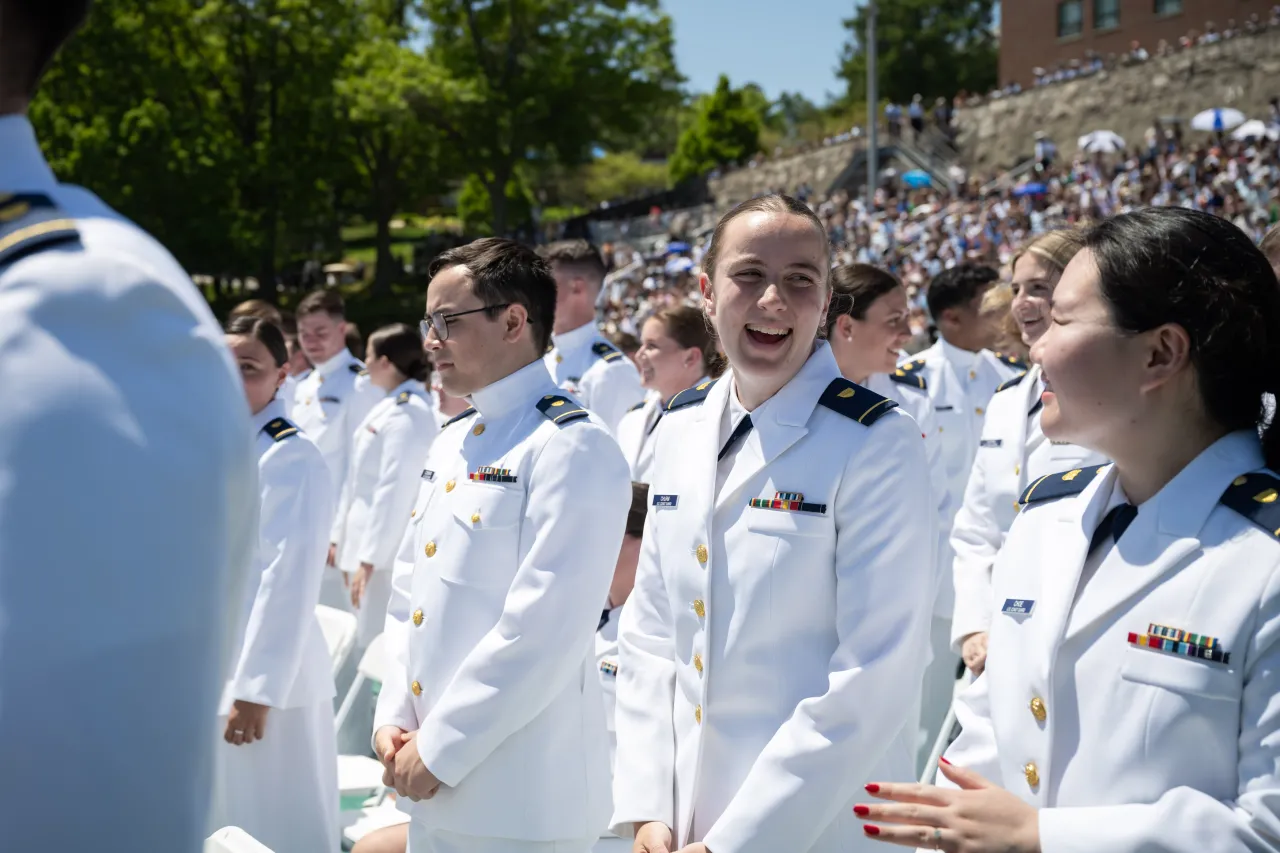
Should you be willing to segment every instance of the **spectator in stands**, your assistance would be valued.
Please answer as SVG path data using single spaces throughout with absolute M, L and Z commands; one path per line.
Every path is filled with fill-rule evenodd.
M 914 136 L 914 142 L 918 143 L 920 135 L 923 133 L 925 116 L 922 95 L 915 94 L 908 108 L 908 113 Z

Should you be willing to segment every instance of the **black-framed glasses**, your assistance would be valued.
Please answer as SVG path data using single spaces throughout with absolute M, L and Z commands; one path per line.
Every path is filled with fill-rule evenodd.
M 508 307 L 509 303 L 488 305 L 465 311 L 449 313 L 437 312 L 426 315 L 420 323 L 420 330 L 424 341 L 433 330 L 440 341 L 448 340 L 448 324 L 451 320 L 468 315 L 485 311 L 498 310 Z

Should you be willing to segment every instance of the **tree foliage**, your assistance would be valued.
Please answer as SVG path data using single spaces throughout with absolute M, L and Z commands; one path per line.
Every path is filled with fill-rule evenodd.
M 715 168 L 742 161 L 758 151 L 762 122 L 759 99 L 745 89 L 732 89 L 727 76 L 721 75 L 714 93 L 700 102 L 694 121 L 680 136 L 676 151 L 669 164 L 671 179 L 676 183 L 701 175 Z
M 880 0 L 877 15 L 877 40 L 879 89 L 882 97 L 902 103 L 909 101 L 918 93 L 928 98 L 954 96 L 958 91 L 987 92 L 997 82 L 998 46 L 993 30 L 995 0 Z M 867 24 L 867 6 L 862 4 L 851 19 L 843 21 L 850 35 L 841 55 L 839 75 L 848 85 L 847 98 L 852 101 L 864 100 L 867 87 L 867 61 L 865 39 Z

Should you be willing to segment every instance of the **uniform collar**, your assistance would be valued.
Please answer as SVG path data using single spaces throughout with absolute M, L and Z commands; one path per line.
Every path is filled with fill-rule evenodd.
M 939 336 L 938 346 L 943 357 L 951 364 L 964 368 L 973 368 L 982 357 L 981 351 L 977 352 L 968 351 L 952 345 L 943 338 Z
M 390 397 L 395 397 L 404 392 L 425 398 L 426 394 L 425 386 L 419 381 L 412 379 L 408 379 L 387 394 Z
M 282 402 L 278 396 L 252 418 L 253 432 L 255 436 L 270 422 L 275 419 L 285 417 L 285 410 L 283 400 Z
M 1265 468 L 1265 463 L 1258 436 L 1253 430 L 1242 430 L 1227 434 L 1203 451 L 1162 488 L 1149 502 L 1156 504 L 1161 532 L 1179 536 L 1195 536 L 1201 528 L 1227 488 L 1238 475 Z
M 572 351 L 586 346 L 595 339 L 598 334 L 598 330 L 594 322 L 589 322 L 575 329 L 560 335 L 553 334 L 552 339 L 555 348 L 563 352 Z
M 548 393 L 548 387 L 554 388 L 554 383 L 549 372 L 541 359 L 536 359 L 527 365 L 475 392 L 467 398 L 469 402 L 485 419 L 499 418 L 518 408 L 530 405 L 533 397 Z
M 837 363 L 827 341 L 818 341 L 814 351 L 798 372 L 775 394 L 751 412 L 752 419 L 757 428 L 766 419 L 788 426 L 803 426 L 807 424 L 820 398 L 832 381 L 842 377 Z M 728 394 L 737 394 L 735 381 L 723 383 L 728 387 Z
M 8 193 L 26 191 L 48 192 L 57 188 L 57 180 L 42 154 L 32 126 L 28 119 L 21 115 L 0 116 L 0 149 L 3 153 L 0 163 L 0 192 Z
M 348 364 L 355 362 L 354 356 L 344 347 L 339 353 L 328 360 L 320 364 L 315 366 L 315 371 L 322 377 L 327 378 Z

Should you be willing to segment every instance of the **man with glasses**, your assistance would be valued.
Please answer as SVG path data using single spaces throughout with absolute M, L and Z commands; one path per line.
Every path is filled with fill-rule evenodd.
M 386 782 L 411 801 L 410 849 L 430 853 L 587 853 L 607 824 L 611 806 L 608 743 L 592 649 L 602 601 L 606 601 L 631 502 L 630 476 L 623 455 L 600 420 L 561 392 L 543 362 L 555 316 L 556 285 L 546 265 L 530 248 L 492 237 L 440 255 L 430 266 L 424 340 L 445 393 L 466 398 L 472 406 L 445 424 L 428 455 L 399 562 L 413 562 L 412 577 L 393 598 L 392 619 L 404 615 L 403 626 L 389 633 L 393 670 L 384 681 L 375 718 L 374 748 L 386 767 Z

